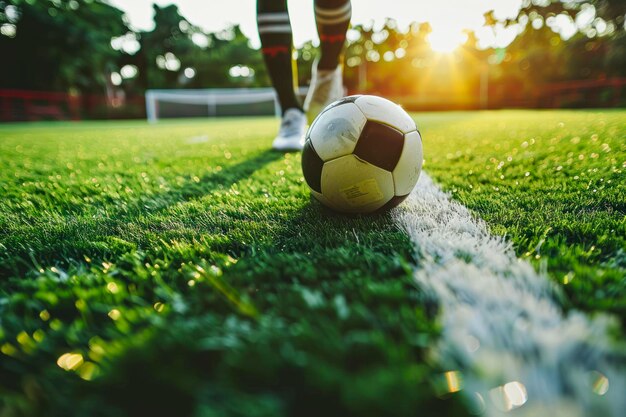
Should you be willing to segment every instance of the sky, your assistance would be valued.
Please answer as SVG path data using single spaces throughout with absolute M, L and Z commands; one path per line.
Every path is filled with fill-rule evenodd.
M 492 9 L 499 19 L 516 16 L 523 0 L 352 0 L 353 12 L 352 23 L 381 25 L 387 17 L 394 18 L 402 28 L 414 21 L 421 22 L 428 21 L 432 27 L 431 42 L 438 42 L 443 46 L 462 42 L 462 29 L 474 29 L 484 45 L 503 46 L 511 42 L 517 33 L 516 29 L 500 28 L 496 39 L 492 31 L 482 27 L 485 13 Z M 258 47 L 259 43 L 255 18 L 256 0 L 108 0 L 111 4 L 125 11 L 133 27 L 137 29 L 147 30 L 152 28 L 152 2 L 160 5 L 177 4 L 181 14 L 194 24 L 212 32 L 220 30 L 232 24 L 239 24 L 244 34 L 251 39 L 253 46 Z M 289 0 L 289 10 L 293 27 L 294 43 L 298 46 L 308 40 L 317 40 L 313 11 L 313 0 Z

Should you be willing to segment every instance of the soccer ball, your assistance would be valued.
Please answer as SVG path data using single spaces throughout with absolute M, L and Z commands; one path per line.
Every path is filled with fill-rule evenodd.
M 421 170 L 423 158 L 421 137 L 413 120 L 401 107 L 390 101 L 380 97 L 364 95 L 357 95 L 343 98 L 327 106 L 313 122 L 307 133 L 302 155 L 302 168 L 304 176 L 313 196 L 323 204 L 337 211 L 348 213 L 369 213 L 395 207 L 407 197 L 417 182 Z

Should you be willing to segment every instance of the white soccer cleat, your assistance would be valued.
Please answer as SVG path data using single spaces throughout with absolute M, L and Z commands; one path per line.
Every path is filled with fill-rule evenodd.
M 342 66 L 338 65 L 336 69 L 332 70 L 318 70 L 317 65 L 317 61 L 313 66 L 311 84 L 304 103 L 304 108 L 307 113 L 307 117 L 310 124 L 324 108 L 333 102 L 342 98 L 344 94 Z
M 282 117 L 280 128 L 277 136 L 273 142 L 273 149 L 280 151 L 297 151 L 302 150 L 304 143 L 304 137 L 306 132 L 307 122 L 305 114 L 301 111 L 297 109 L 288 109 Z

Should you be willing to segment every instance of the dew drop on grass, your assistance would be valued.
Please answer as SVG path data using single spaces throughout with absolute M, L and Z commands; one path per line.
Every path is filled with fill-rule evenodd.
M 525 386 L 521 382 L 513 381 L 504 385 L 504 391 L 509 400 L 511 405 L 515 408 L 522 406 L 527 400 L 527 392 Z
M 119 289 L 116 283 L 112 282 L 109 282 L 106 287 L 107 287 L 107 292 L 108 290 L 111 294 L 115 294 L 119 292 Z
M 571 271 L 564 276 L 562 281 L 564 285 L 566 285 L 570 283 L 573 279 L 575 275 L 575 273 Z
M 447 385 L 447 392 L 452 393 L 460 391 L 462 388 L 461 374 L 457 371 L 449 371 L 444 373 L 445 380 Z
M 591 386 L 594 393 L 600 396 L 604 395 L 608 392 L 609 388 L 609 381 L 607 377 L 603 374 L 597 371 L 592 371 L 590 374 Z
M 29 335 L 25 331 L 22 331 L 17 335 L 16 339 L 21 345 L 25 345 L 29 343 L 31 339 Z
M 82 365 L 84 361 L 83 356 L 79 353 L 66 353 L 62 355 L 57 359 L 57 365 L 63 369 L 67 371 L 73 370 L 77 368 Z
M 33 338 L 36 342 L 40 343 L 44 340 L 45 336 L 45 334 L 40 328 L 33 333 Z
M 108 315 L 113 321 L 118 320 L 121 316 L 121 312 L 115 308 L 108 313 Z
M 77 371 L 81 379 L 88 381 L 90 381 L 94 377 L 98 370 L 98 366 L 92 362 L 85 362 L 79 367 Z

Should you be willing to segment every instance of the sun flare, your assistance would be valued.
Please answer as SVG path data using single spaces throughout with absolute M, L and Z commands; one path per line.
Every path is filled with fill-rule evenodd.
M 464 43 L 467 39 L 467 35 L 461 31 L 442 28 L 438 28 L 429 35 L 429 42 L 433 51 L 441 53 L 451 53 L 458 47 Z

